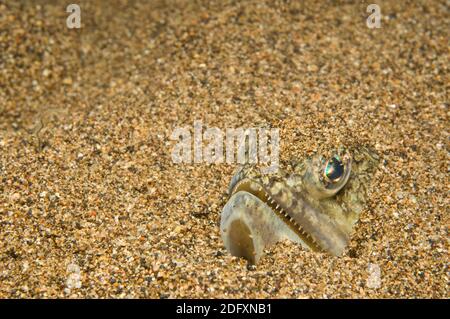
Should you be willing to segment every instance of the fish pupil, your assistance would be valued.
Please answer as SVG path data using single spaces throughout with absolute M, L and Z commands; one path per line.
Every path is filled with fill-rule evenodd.
M 340 160 L 337 156 L 335 156 L 327 162 L 324 173 L 328 180 L 335 182 L 335 181 L 339 180 L 342 176 L 344 172 L 344 166 Z

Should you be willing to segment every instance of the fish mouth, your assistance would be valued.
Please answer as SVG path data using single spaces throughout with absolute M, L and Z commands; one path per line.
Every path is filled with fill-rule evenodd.
M 301 240 L 307 247 L 313 251 L 322 252 L 327 251 L 314 239 L 313 235 L 306 231 L 302 225 L 290 215 L 288 211 L 273 197 L 270 194 L 261 184 L 249 179 L 245 179 L 236 183 L 230 195 L 232 195 L 240 191 L 249 193 L 256 197 L 269 207 L 273 213 L 287 225 Z

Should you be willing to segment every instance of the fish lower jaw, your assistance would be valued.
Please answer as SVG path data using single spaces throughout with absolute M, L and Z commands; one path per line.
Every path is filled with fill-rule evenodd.
M 313 236 L 306 231 L 282 206 L 282 204 L 278 203 L 264 188 L 263 186 L 253 181 L 248 180 L 245 180 L 238 182 L 233 191 L 233 195 L 234 194 L 240 191 L 243 191 L 251 194 L 259 199 L 270 208 L 273 213 L 287 225 L 298 237 L 303 246 L 313 251 L 323 252 L 326 250 L 321 247 L 319 243 L 315 240 Z

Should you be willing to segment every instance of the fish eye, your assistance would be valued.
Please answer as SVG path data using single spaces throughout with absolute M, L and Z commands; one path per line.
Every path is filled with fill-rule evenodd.
M 323 174 L 324 178 L 327 182 L 334 183 L 338 182 L 344 174 L 344 166 L 339 156 L 335 155 L 325 163 L 323 171 Z

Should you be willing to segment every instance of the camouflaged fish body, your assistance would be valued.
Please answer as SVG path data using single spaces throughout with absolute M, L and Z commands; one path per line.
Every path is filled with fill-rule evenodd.
M 365 147 L 344 155 L 332 157 L 332 161 L 325 161 L 323 157 L 313 157 L 297 164 L 290 165 L 286 170 L 279 169 L 276 173 L 264 175 L 255 167 L 248 165 L 242 167 L 233 177 L 229 189 L 230 198 L 222 211 L 221 220 L 221 235 L 227 249 L 232 255 L 244 257 L 255 264 L 262 255 L 264 248 L 284 239 L 292 240 L 311 250 L 327 252 L 333 255 L 341 256 L 349 242 L 352 229 L 365 205 L 367 198 L 367 186 L 378 160 L 377 156 Z M 332 182 L 328 177 L 336 178 Z M 337 172 L 340 166 L 342 171 Z

